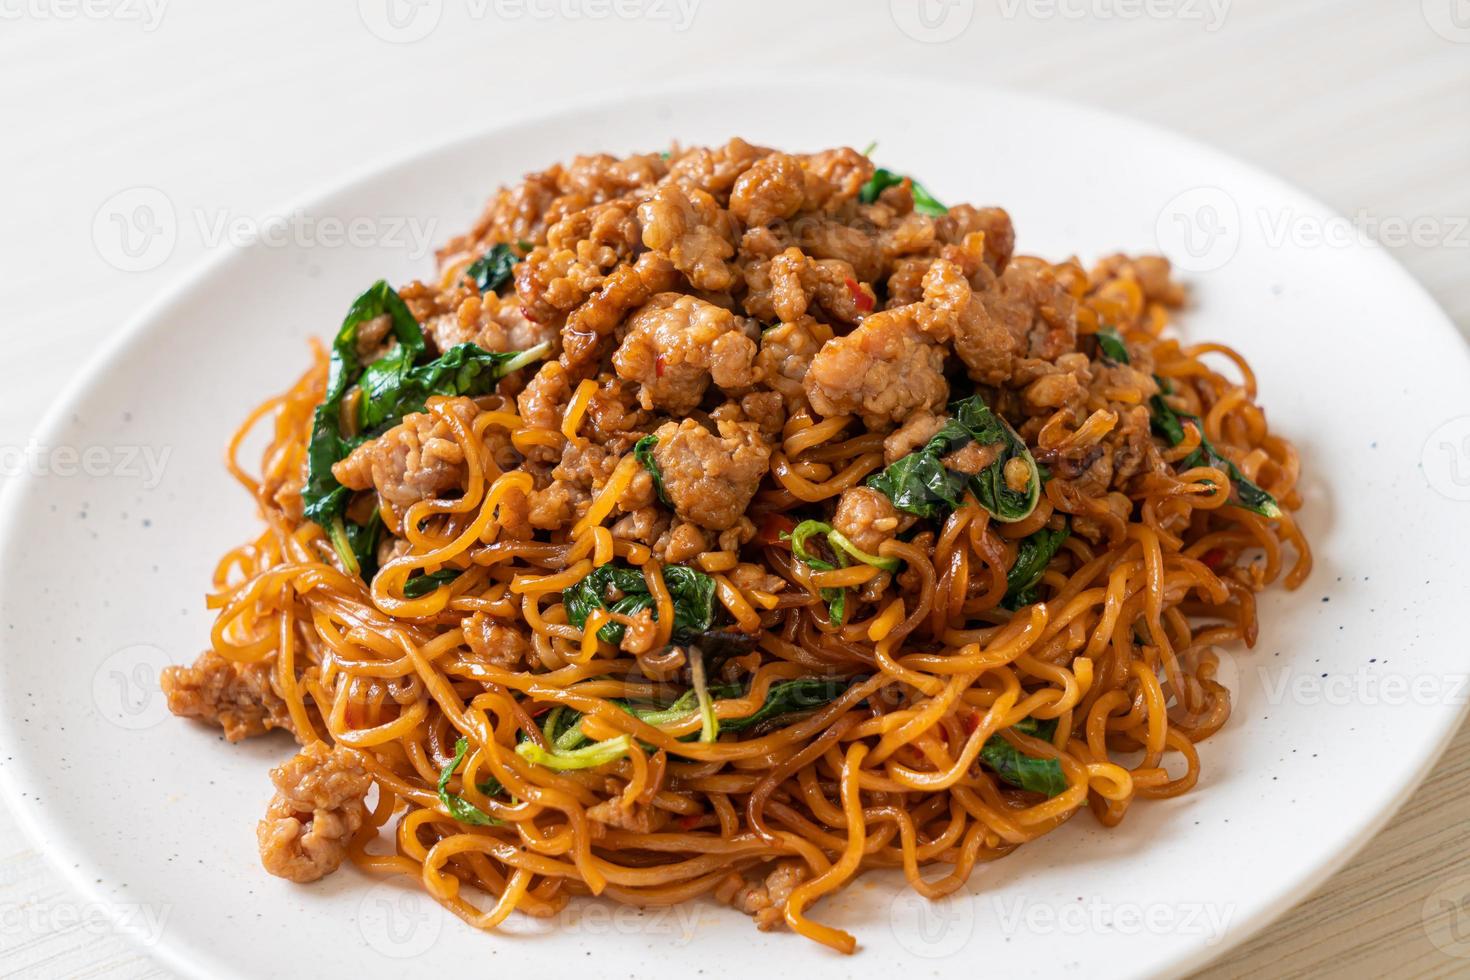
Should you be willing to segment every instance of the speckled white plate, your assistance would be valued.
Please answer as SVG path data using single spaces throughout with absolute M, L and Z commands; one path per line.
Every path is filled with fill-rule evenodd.
M 350 181 L 304 205 L 312 218 L 366 219 L 369 239 L 350 246 L 325 233 L 276 237 L 222 253 L 130 324 L 59 402 L 38 434 L 34 471 L 9 485 L 0 516 L 0 780 L 19 819 L 70 881 L 179 972 L 213 976 L 493 973 L 553 976 L 594 963 L 599 975 L 679 974 L 838 977 L 904 968 L 941 977 L 1071 975 L 1109 977 L 1175 974 L 1203 964 L 1302 898 L 1372 836 L 1429 770 L 1463 714 L 1467 652 L 1463 622 L 1470 530 L 1470 356 L 1440 310 L 1378 249 L 1323 232 L 1347 227 L 1319 203 L 1215 151 L 1105 114 L 1017 95 L 897 82 L 790 79 L 772 85 L 712 85 L 626 96 L 456 142 Z M 259 867 L 252 829 L 270 793 L 265 770 L 291 751 L 284 738 L 230 746 L 206 728 L 168 718 L 155 679 L 162 664 L 190 661 L 205 644 L 210 618 L 201 600 L 217 555 L 256 531 L 251 504 L 221 467 L 222 445 L 249 407 L 288 384 L 306 363 L 306 337 L 329 337 L 353 296 L 378 276 L 398 282 L 430 270 L 431 258 L 405 247 L 419 228 L 439 242 L 469 223 L 495 184 L 577 152 L 642 150 L 680 141 L 721 142 L 732 134 L 792 149 L 879 141 L 879 162 L 919 176 L 941 200 L 1004 204 L 1014 214 L 1021 250 L 1054 257 L 1161 248 L 1182 265 L 1198 304 L 1182 322 L 1188 338 L 1224 340 L 1251 358 L 1273 426 L 1301 446 L 1317 571 L 1302 591 L 1263 596 L 1258 648 L 1232 651 L 1223 669 L 1238 698 L 1229 726 L 1202 748 L 1203 780 L 1179 800 L 1137 804 L 1119 829 L 1104 832 L 1088 815 L 974 875 L 970 892 L 932 907 L 876 875 L 816 911 L 858 935 L 861 949 L 852 960 L 784 933 L 757 933 L 746 918 L 708 903 L 648 914 L 581 903 L 553 924 L 517 920 L 494 936 L 474 932 L 414 891 L 346 870 L 307 888 L 269 877 Z

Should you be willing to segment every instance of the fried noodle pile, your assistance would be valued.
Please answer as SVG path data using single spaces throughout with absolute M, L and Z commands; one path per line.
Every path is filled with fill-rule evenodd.
M 930 899 L 961 889 L 975 868 L 1053 830 L 1084 808 L 1110 827 L 1137 801 L 1185 794 L 1201 776 L 1196 746 L 1227 722 L 1231 694 L 1216 679 L 1219 647 L 1257 640 L 1256 594 L 1278 580 L 1299 586 L 1312 562 L 1293 513 L 1301 504 L 1296 450 L 1269 430 L 1249 364 L 1228 347 L 1165 336 L 1184 295 L 1163 258 L 1110 256 L 1093 267 L 1015 255 L 1011 219 L 1002 209 L 942 205 L 920 185 L 849 148 L 791 155 L 741 142 L 628 157 L 582 156 L 498 192 L 475 227 L 440 250 L 435 281 L 369 287 L 299 380 L 250 415 L 230 446 L 229 467 L 254 498 L 265 528 L 219 561 L 208 603 L 218 614 L 205 654 L 162 678 L 174 713 L 218 724 L 230 741 L 284 728 L 302 751 L 271 774 L 276 791 L 257 833 L 266 870 L 304 883 L 350 862 L 373 874 L 406 876 L 471 925 L 491 930 L 513 911 L 552 917 L 577 895 L 662 906 L 705 895 L 847 953 L 855 937 L 810 918 L 814 905 L 870 868 L 894 868 Z M 246 438 L 266 429 L 258 476 L 237 462 Z

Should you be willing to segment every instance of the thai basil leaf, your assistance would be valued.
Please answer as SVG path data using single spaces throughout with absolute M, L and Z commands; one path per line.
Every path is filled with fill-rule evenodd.
M 1282 512 L 1278 503 L 1272 495 L 1241 475 L 1231 462 L 1225 461 L 1232 471 L 1232 480 L 1239 504 L 1246 509 L 1265 517 L 1273 519 L 1281 517 Z
M 1206 436 L 1202 420 L 1196 415 L 1177 412 L 1168 405 L 1161 394 L 1150 398 L 1151 418 L 1153 429 L 1173 445 L 1179 445 L 1186 437 L 1184 421 L 1192 422 L 1200 434 L 1200 443 L 1197 449 L 1176 465 L 1185 469 L 1207 466 L 1225 471 L 1231 483 L 1231 503 L 1268 518 L 1278 518 L 1283 515 L 1278 503 L 1273 496 L 1245 477 L 1236 465 L 1218 452 Z
M 1030 757 L 997 733 L 987 740 L 980 752 L 980 761 L 993 770 L 1001 780 L 1013 786 L 1053 797 L 1067 790 L 1067 783 L 1058 759 Z M 1056 720 L 1043 721 L 1027 718 L 1016 724 L 1015 730 L 1027 735 L 1048 741 L 1055 735 Z
M 970 478 L 970 487 L 981 505 L 1001 522 L 1015 522 L 1030 516 L 1039 501 L 1041 482 L 1034 459 L 1022 440 L 1001 417 L 993 413 L 977 395 L 958 404 L 955 418 L 981 445 L 1001 445 L 1001 455 L 987 467 Z M 1021 459 L 1028 469 L 1026 489 L 1019 491 L 1010 489 L 1004 474 L 1007 462 L 1016 458 Z
M 687 566 L 676 565 L 663 568 L 663 576 L 673 599 L 675 610 L 673 636 L 683 642 L 691 641 L 712 628 L 715 616 L 715 582 L 710 576 Z
M 1150 399 L 1151 423 L 1155 432 L 1166 439 L 1172 446 L 1183 442 L 1186 436 L 1180 415 L 1170 408 L 1161 395 L 1155 395 Z
M 936 199 L 917 181 L 913 181 L 910 188 L 914 203 L 915 210 L 923 214 L 931 216 L 942 216 L 948 214 L 948 208 Z
M 699 648 L 708 669 L 717 670 L 726 660 L 750 653 L 758 646 L 759 638 L 757 634 L 727 629 L 711 629 L 694 635 L 688 640 L 689 644 Z
M 355 530 L 342 518 L 350 493 L 332 475 L 332 466 L 346 457 L 353 449 L 399 423 L 404 415 L 424 410 L 426 399 L 436 395 L 479 395 L 490 391 L 501 377 L 543 356 L 548 348 L 545 344 L 524 352 L 491 353 L 471 344 L 459 345 L 435 360 L 419 364 L 428 351 L 424 336 L 412 312 L 386 281 L 379 280 L 355 300 L 334 340 L 328 383 L 322 404 L 315 411 L 302 496 L 305 517 L 327 530 L 344 563 L 367 578 L 376 558 L 365 549 L 370 537 L 375 550 L 374 521 Z M 361 325 L 385 315 L 390 319 L 391 335 L 398 341 L 383 357 L 364 365 L 357 348 Z M 343 431 L 343 401 L 355 385 L 362 393 L 356 404 L 357 419 L 351 435 Z
M 860 187 L 859 198 L 862 203 L 870 204 L 874 203 L 883 190 L 902 183 L 904 176 L 880 167 L 875 169 L 873 175 Z M 872 144 L 865 153 L 871 152 Z
M 463 823 L 476 826 L 494 826 L 504 822 L 486 814 L 458 795 L 449 792 L 447 786 L 453 774 L 463 760 L 468 750 L 468 743 L 466 739 L 458 738 L 454 756 L 441 772 L 437 785 L 438 795 L 441 803 L 450 816 Z M 495 795 L 487 791 L 492 788 L 499 789 L 499 782 L 493 779 L 477 788 L 488 795 Z
M 868 479 L 867 485 L 885 494 L 898 509 L 931 519 L 958 508 L 966 491 L 973 492 L 980 505 L 1002 522 L 1016 522 L 1030 515 L 1038 503 L 1042 481 L 1034 458 L 1016 433 L 1000 416 L 991 411 L 978 394 L 950 404 L 951 418 L 928 443 Z M 944 466 L 943 459 L 972 442 L 1000 449 L 994 461 L 973 476 Z M 1029 473 L 1025 491 L 1011 490 L 1004 477 L 1005 464 L 1016 457 L 1024 462 Z
M 343 529 L 347 544 L 358 566 L 360 576 L 366 581 L 370 581 L 378 567 L 377 556 L 378 546 L 385 528 L 376 507 L 365 525 L 344 521 Z
M 861 202 L 871 204 L 876 200 L 883 190 L 903 183 L 904 179 L 910 179 L 910 191 L 916 212 L 932 216 L 941 216 L 947 214 L 948 208 L 939 202 L 917 181 L 884 168 L 876 168 L 872 177 L 862 187 L 859 194 Z
M 562 599 L 569 623 L 582 629 L 590 612 L 599 608 L 630 616 L 646 608 L 653 609 L 656 620 L 657 610 L 641 571 L 610 563 L 593 570 L 575 585 L 563 592 Z M 715 612 L 715 584 L 711 577 L 689 566 L 672 565 L 663 567 L 662 574 L 674 605 L 674 620 L 672 637 L 676 642 L 690 643 L 712 628 Z M 597 632 L 600 639 L 615 645 L 621 641 L 626 628 L 620 623 L 608 623 Z M 608 605 L 608 589 L 616 589 L 622 596 Z
M 648 595 L 646 583 L 640 570 L 609 563 L 595 569 L 575 585 L 563 592 L 562 599 L 568 622 L 580 629 L 584 626 L 589 615 L 594 609 L 609 608 L 607 595 L 610 590 L 617 590 L 626 598 L 630 596 Z M 623 632 L 620 626 L 615 632 L 610 629 L 614 624 L 608 624 L 598 635 L 609 642 L 620 640 Z
M 472 343 L 464 343 L 454 347 L 438 358 L 395 375 L 374 370 L 384 361 L 375 362 L 365 370 L 359 383 L 363 393 L 359 409 L 360 426 L 363 431 L 380 432 L 398 423 L 406 415 L 424 411 L 427 399 L 436 396 L 477 396 L 490 392 L 498 381 L 513 371 L 544 354 L 543 344 L 527 351 L 489 352 Z
M 1059 529 L 1042 528 L 1020 541 L 1015 560 L 1007 575 L 1008 589 L 1001 603 L 1002 608 L 1014 610 L 1035 601 L 1036 589 L 1051 559 L 1057 552 L 1070 533 L 1070 523 Z
M 433 573 L 423 573 L 414 575 L 408 578 L 403 587 L 403 596 L 410 599 L 423 597 L 433 592 L 440 586 L 454 581 L 462 574 L 461 570 L 445 568 Z
M 1050 742 L 1054 736 L 1057 726 L 1057 719 L 1039 719 L 1029 716 L 1014 724 L 1013 728 L 1021 733 L 1041 740 Z
M 847 592 L 845 588 L 823 588 L 821 592 L 822 596 L 828 603 L 829 619 L 833 625 L 840 626 L 845 624 L 846 600 Z
M 755 712 L 742 718 L 722 719 L 720 725 L 723 731 L 739 731 L 754 727 L 775 718 L 816 710 L 836 699 L 849 687 L 852 680 L 809 677 L 776 682 L 768 689 L 765 700 Z M 725 697 L 737 695 L 718 688 L 715 693 Z
M 674 507 L 667 493 L 661 470 L 653 455 L 658 440 L 656 436 L 650 434 L 642 438 L 634 445 L 633 452 L 635 459 L 650 473 L 659 500 L 667 507 Z
M 1095 334 L 1099 348 L 1105 358 L 1117 364 L 1126 365 L 1131 364 L 1131 357 L 1123 339 L 1118 331 L 1110 327 L 1101 327 Z
M 473 282 L 481 293 L 496 292 L 509 283 L 513 277 L 513 268 L 520 260 L 507 244 L 497 243 L 485 254 L 470 264 L 465 271 L 465 276 Z
M 355 300 L 335 337 L 327 387 L 323 402 L 315 411 L 312 436 L 308 448 L 308 474 L 302 493 L 305 516 L 325 528 L 340 514 L 349 492 L 331 474 L 331 466 L 344 458 L 362 439 L 344 436 L 341 425 L 342 399 L 364 371 L 357 349 L 358 329 L 365 323 L 385 314 L 391 318 L 392 332 L 399 342 L 391 365 L 402 366 L 402 354 L 416 355 L 424 350 L 423 334 L 412 314 L 395 291 L 381 279 Z
M 947 469 L 940 460 L 944 452 L 936 441 L 945 435 L 941 432 L 924 447 L 901 458 L 867 480 L 867 485 L 885 494 L 897 508 L 921 517 L 932 518 L 959 507 L 969 480 L 968 475 Z

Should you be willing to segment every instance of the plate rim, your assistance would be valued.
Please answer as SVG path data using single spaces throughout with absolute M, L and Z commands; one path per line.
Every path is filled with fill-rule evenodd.
M 490 126 L 465 126 L 424 145 L 375 158 L 308 186 L 268 213 L 310 208 L 427 158 L 452 154 L 468 145 L 509 131 L 599 109 L 616 111 L 626 102 L 729 92 L 742 87 L 713 71 L 699 71 L 656 83 L 617 83 L 592 95 L 571 95 L 542 102 L 534 110 Z M 808 68 L 782 74 L 782 83 L 809 88 L 897 87 L 915 91 L 942 85 L 950 92 L 1028 103 L 1050 112 L 1089 116 L 1106 120 L 1182 150 L 1212 157 L 1281 194 L 1288 195 L 1333 218 L 1345 220 L 1340 211 L 1291 182 L 1204 139 L 1108 107 L 996 84 L 938 78 L 909 71 L 879 70 L 858 79 L 831 69 Z M 1252 914 L 1234 922 L 1213 946 L 1197 941 L 1157 968 L 1154 977 L 1194 972 L 1236 950 L 1311 895 L 1361 852 L 1398 814 L 1439 762 L 1470 714 L 1470 700 L 1440 712 L 1443 723 L 1436 746 L 1397 785 L 1397 801 L 1359 822 L 1347 845 L 1294 880 Z M 125 320 L 60 388 L 28 435 L 42 444 L 66 424 L 71 406 L 105 375 L 112 361 L 148 336 L 151 324 L 239 254 L 260 246 L 258 229 L 242 240 L 229 242 L 175 274 Z M 187 976 L 209 975 L 212 967 L 194 958 L 192 945 L 161 939 L 149 946 L 127 927 L 114 900 L 82 862 L 69 862 L 52 848 L 50 834 L 22 802 L 23 791 L 10 767 L 0 766 L 0 798 L 26 838 L 72 891 L 103 909 L 129 944 L 170 969 Z M 1429 290 L 1385 247 L 1370 241 L 1356 243 L 1352 250 L 1370 253 L 1399 279 L 1398 288 L 1413 291 L 1439 315 L 1420 329 L 1445 333 L 1470 371 L 1470 343 Z M 25 471 L 0 487 L 0 554 L 8 553 L 21 513 L 21 500 L 35 475 Z M 17 725 L 0 700 L 0 735 Z M 0 598 L 8 592 L 4 563 L 0 561 Z M 13 647 L 0 634 L 0 657 L 9 656 Z

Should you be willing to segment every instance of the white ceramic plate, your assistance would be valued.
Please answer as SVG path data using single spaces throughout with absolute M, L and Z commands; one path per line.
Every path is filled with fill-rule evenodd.
M 386 974 L 408 965 L 420 976 L 471 968 L 557 975 L 586 963 L 606 975 L 641 974 L 651 960 L 704 975 L 836 977 L 904 967 L 939 976 L 1148 976 L 1199 967 L 1303 897 L 1377 830 L 1429 769 L 1461 719 L 1465 670 L 1463 612 L 1470 489 L 1457 467 L 1470 463 L 1470 358 L 1443 314 L 1385 254 L 1363 244 L 1317 245 L 1311 231 L 1342 226 L 1321 204 L 1213 151 L 1107 115 L 1016 95 L 905 83 L 793 80 L 632 96 L 469 138 L 358 179 L 306 205 L 312 218 L 369 219 L 382 242 L 336 247 L 324 232 L 286 245 L 263 241 L 223 254 L 136 320 L 59 403 L 37 437 L 46 461 L 5 495 L 0 563 L 0 770 L 13 810 L 60 870 L 176 970 L 218 976 Z M 1179 800 L 1137 804 L 1119 829 L 1104 832 L 1088 815 L 974 875 L 971 893 L 932 907 L 877 875 L 818 907 L 817 915 L 857 934 L 861 950 L 851 961 L 784 932 L 757 933 L 745 917 L 709 904 L 645 915 L 584 902 L 550 926 L 519 919 L 499 935 L 476 933 L 409 888 L 375 882 L 349 868 L 309 888 L 268 877 L 258 865 L 253 829 L 269 793 L 265 770 L 292 750 L 283 738 L 229 746 L 207 728 L 168 718 L 154 679 L 163 663 L 190 661 L 205 644 L 210 618 L 201 602 L 216 556 L 257 529 L 251 505 L 219 463 L 226 438 L 251 405 L 284 387 L 305 365 L 307 337 L 329 337 L 353 296 L 380 275 L 396 282 L 430 271 L 431 257 L 406 254 L 396 222 L 431 221 L 436 243 L 467 225 L 496 184 L 577 152 L 648 150 L 670 141 L 722 142 L 731 134 L 790 149 L 879 141 L 879 162 L 920 176 L 941 200 L 1004 204 L 1015 218 L 1021 251 L 1056 257 L 1163 248 L 1184 266 L 1198 302 L 1182 323 L 1187 338 L 1224 340 L 1251 358 L 1273 426 L 1301 446 L 1316 572 L 1302 591 L 1263 596 L 1260 645 L 1224 660 L 1238 703 L 1226 729 L 1202 748 L 1203 780 Z

